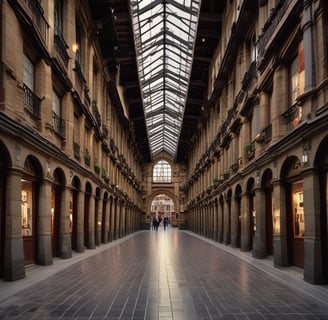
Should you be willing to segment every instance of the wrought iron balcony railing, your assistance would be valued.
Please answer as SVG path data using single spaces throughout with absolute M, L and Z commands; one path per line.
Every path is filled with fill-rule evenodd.
M 54 112 L 53 113 L 53 128 L 55 132 L 63 138 L 66 138 L 66 129 L 65 120 L 60 117 Z
M 63 65 L 66 69 L 68 68 L 69 56 L 67 52 L 68 46 L 65 41 L 62 35 L 60 34 L 55 34 L 54 37 L 54 47 L 58 55 L 58 57 Z
M 24 84 L 23 83 L 24 95 L 24 108 L 37 119 L 40 120 L 41 118 L 41 102 L 42 100 L 38 97 L 37 97 L 35 93 Z

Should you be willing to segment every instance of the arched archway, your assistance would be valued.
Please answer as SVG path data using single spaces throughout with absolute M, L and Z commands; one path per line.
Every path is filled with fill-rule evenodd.
M 300 268 L 304 268 L 304 241 L 305 227 L 303 201 L 303 180 L 301 174 L 301 164 L 299 158 L 292 156 L 286 159 L 282 167 L 280 177 L 281 178 L 283 191 L 285 192 L 286 204 L 285 210 L 286 214 L 285 220 L 286 222 L 285 226 L 281 225 L 281 229 L 284 228 L 281 232 L 285 231 L 287 236 L 286 240 L 287 242 L 287 259 L 289 263 Z
M 21 204 L 22 226 L 22 233 L 24 249 L 24 255 L 25 265 L 35 263 L 36 259 L 37 242 L 36 241 L 37 237 L 38 223 L 39 205 L 40 187 L 42 176 L 42 168 L 37 158 L 33 155 L 29 155 L 24 162 L 24 173 L 21 182 Z
M 238 184 L 235 189 L 234 196 L 232 200 L 233 207 L 231 219 L 232 219 L 232 236 L 231 243 L 232 247 L 240 248 L 241 244 L 241 199 L 242 189 L 240 185 Z
M 153 222 L 153 219 L 157 219 L 161 218 L 161 221 L 164 221 L 164 218 L 167 218 L 172 227 L 177 227 L 179 224 L 179 214 L 176 210 L 178 207 L 178 203 L 177 199 L 175 195 L 168 191 L 163 189 L 164 190 L 159 190 L 153 193 L 148 199 L 148 205 L 147 203 L 148 212 L 150 212 L 150 221 Z

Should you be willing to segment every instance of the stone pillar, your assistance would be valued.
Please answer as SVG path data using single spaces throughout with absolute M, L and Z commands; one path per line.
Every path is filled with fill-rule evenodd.
M 118 203 L 116 200 L 114 203 L 114 238 L 112 239 L 117 240 L 119 237 L 119 208 Z
M 252 255 L 256 258 L 264 258 L 267 256 L 266 239 L 266 213 L 265 192 L 263 189 L 259 188 L 255 189 L 256 199 L 255 205 L 256 215 L 256 228 L 253 245 Z
M 88 220 L 89 218 L 88 229 L 88 243 L 87 245 L 88 249 L 95 249 L 96 245 L 95 244 L 95 232 L 96 234 L 95 225 L 95 217 L 96 219 L 95 210 L 95 197 L 92 195 L 90 195 L 89 201 Z
M 273 210 L 274 232 L 274 265 L 279 266 L 289 266 L 290 262 L 288 256 L 287 235 L 288 237 L 287 228 L 287 224 L 286 201 L 286 191 L 283 186 L 283 182 L 279 180 L 273 180 Z
M 70 217 L 69 210 L 70 194 L 70 190 L 67 186 L 62 190 L 61 199 L 60 216 L 59 239 L 59 246 L 58 250 L 59 256 L 60 257 L 64 259 L 73 257 L 72 256 L 72 249 L 70 232 L 69 227 Z
M 104 228 L 102 228 L 102 235 L 103 243 L 108 243 L 109 241 L 110 216 L 110 203 L 108 199 L 107 198 L 104 202 L 103 200 L 103 210 L 102 214 L 104 215 L 104 219 L 103 224 L 104 222 Z M 103 218 L 102 219 L 103 221 Z
M 213 214 L 213 218 L 212 216 L 213 222 L 213 235 L 212 239 L 215 241 L 217 241 L 218 237 L 218 214 L 217 203 L 214 199 L 213 201 L 212 208 Z
M 95 212 L 95 220 L 96 218 L 95 225 L 95 244 L 99 246 L 101 242 L 101 238 L 102 222 L 103 205 L 103 201 L 102 198 L 95 198 L 95 200 L 97 203 L 98 204 L 94 207 L 97 208 L 97 212 Z
M 320 232 L 323 219 L 320 218 L 323 211 L 320 207 L 320 197 L 324 197 L 326 195 L 320 193 L 320 186 L 318 174 L 312 167 L 302 172 L 303 182 L 304 221 L 305 228 L 304 247 L 304 280 L 314 284 L 319 284 L 323 283 L 324 277 L 322 249 L 321 236 Z
M 238 231 L 239 215 L 238 208 L 237 199 L 233 198 L 232 197 L 231 206 L 231 246 L 235 248 L 238 247 L 238 236 L 239 238 Z
M 224 216 L 225 214 L 224 221 L 224 228 L 223 235 L 224 243 L 227 245 L 231 243 L 231 204 L 230 200 L 226 199 L 224 202 Z
M 248 193 L 244 193 L 243 195 L 242 193 L 241 204 L 241 251 L 247 251 L 251 250 L 251 241 L 250 218 L 251 220 L 250 213 L 250 201 Z
M 84 192 L 82 191 L 74 191 L 77 192 L 76 202 L 77 201 L 76 207 L 77 213 L 76 212 L 77 220 L 77 231 L 76 238 L 77 236 L 76 243 L 76 251 L 80 253 L 84 252 Z
M 286 66 L 278 65 L 274 73 L 273 82 L 273 91 L 271 112 L 272 134 L 272 139 L 271 143 L 275 142 L 285 135 L 286 131 L 286 122 L 284 118 L 280 115 L 287 110 L 288 106 L 288 90 L 289 86 L 288 69 Z
M 218 241 L 222 243 L 223 241 L 224 223 L 224 210 L 223 203 L 222 205 L 219 201 L 218 206 Z
M 9 281 L 14 281 L 25 278 L 24 250 L 23 247 L 21 213 L 21 182 L 22 172 L 14 169 L 9 169 L 8 172 L 6 184 L 6 205 L 5 228 L 5 237 L 4 260 L 4 280 Z
M 40 186 L 39 198 L 38 201 L 39 202 L 38 215 L 37 219 L 38 221 L 37 228 L 38 228 L 36 236 L 36 244 L 37 248 L 36 253 L 36 258 L 37 264 L 44 265 L 50 265 L 53 263 L 52 254 L 51 229 L 51 181 L 45 178 Z
M 114 203 L 111 199 L 109 202 L 109 233 L 108 237 L 110 242 L 112 242 L 114 239 Z

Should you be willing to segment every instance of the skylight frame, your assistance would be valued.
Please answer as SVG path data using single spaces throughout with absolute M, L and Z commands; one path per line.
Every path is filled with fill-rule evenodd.
M 132 21 L 134 30 L 139 79 L 143 101 L 143 105 L 151 152 L 153 156 L 158 152 L 163 150 L 175 156 L 182 124 L 184 111 L 188 92 L 199 13 L 202 0 L 140 0 L 138 1 L 130 1 Z

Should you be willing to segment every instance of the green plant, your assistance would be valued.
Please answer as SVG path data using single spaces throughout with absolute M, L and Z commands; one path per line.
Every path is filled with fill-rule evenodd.
M 89 166 L 90 164 L 91 157 L 87 148 L 86 147 L 84 156 L 85 164 Z
M 100 171 L 100 167 L 97 161 L 95 161 L 94 166 L 94 168 L 95 172 L 99 174 Z

